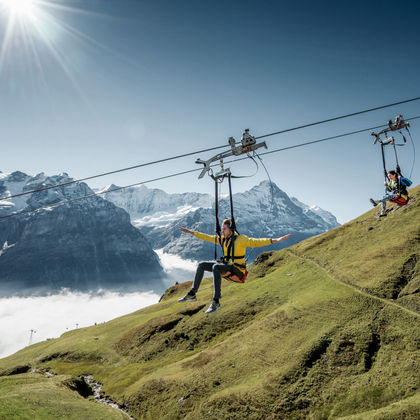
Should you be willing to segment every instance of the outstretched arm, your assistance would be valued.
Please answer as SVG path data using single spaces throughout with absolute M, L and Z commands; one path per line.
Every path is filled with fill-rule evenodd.
M 178 227 L 182 230 L 181 231 L 188 234 L 192 234 L 193 236 L 194 232 L 194 231 L 187 229 L 181 226 Z
M 273 239 L 272 238 L 272 243 L 275 243 L 280 242 L 290 237 L 292 235 L 288 234 L 279 238 Z
M 217 237 L 214 235 L 209 235 L 195 231 L 190 230 L 179 226 L 180 229 L 185 233 L 191 234 L 198 238 L 199 239 L 213 243 L 217 243 Z
M 273 243 L 276 243 L 286 239 L 291 236 L 289 234 L 284 236 L 283 237 L 270 239 L 271 238 L 249 238 L 245 235 L 240 235 L 240 239 L 242 236 L 244 243 L 244 245 L 248 247 L 253 247 L 253 248 L 257 247 L 261 247 L 269 245 Z

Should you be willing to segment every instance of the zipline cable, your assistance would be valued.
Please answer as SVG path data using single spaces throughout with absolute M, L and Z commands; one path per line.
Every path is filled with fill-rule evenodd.
M 254 138 L 259 139 L 264 138 L 275 135 L 282 134 L 288 132 L 321 124 L 338 120 L 366 113 L 394 106 L 419 100 L 420 100 L 420 96 L 415 98 L 412 98 L 407 100 L 401 101 L 394 103 L 377 107 L 339 116 L 328 119 L 299 126 L 287 129 L 256 137 Z
M 0 217 L 0 219 L 3 219 L 18 215 L 32 213 L 40 210 L 53 208 L 56 207 L 73 202 L 112 192 L 113 192 L 128 188 L 141 185 L 152 182 L 169 178 L 182 175 L 199 171 L 200 167 L 199 169 L 195 169 L 181 172 L 160 177 L 137 183 L 121 187 L 113 188 L 115 189 L 105 191 L 101 191 L 83 196 L 73 198 L 68 200 L 62 201 L 48 205 L 43 206 L 35 209 L 25 210 Z
M 139 168 L 144 167 L 177 159 L 190 156 L 197 154 L 229 147 L 226 145 L 210 148 L 200 150 L 166 158 L 140 164 L 116 170 L 98 174 L 54 185 L 44 187 L 0 198 L 0 200 L 6 200 L 44 191 L 94 179 Z M 307 124 L 295 127 L 256 137 L 254 138 L 258 139 L 285 133 L 329 122 L 354 116 L 394 106 L 415 101 L 420 100 L 420 96 L 406 100 L 393 103 L 344 115 Z M 379 126 L 379 128 L 384 126 Z
M 407 128 L 408 133 L 412 143 L 413 151 L 413 161 L 412 166 L 410 172 L 409 178 L 411 179 L 412 175 L 415 165 L 416 157 L 416 153 L 415 144 L 411 135 L 411 133 Z
M 82 182 L 93 179 L 127 171 L 156 164 L 194 155 L 198 153 L 202 153 L 219 149 L 229 147 L 225 145 L 188 153 L 166 158 L 124 168 L 83 178 L 40 188 L 0 198 L 0 200 L 5 200 L 22 196 L 34 193 L 70 185 L 76 183 Z
M 285 147 L 261 153 L 259 153 L 260 156 L 278 152 L 291 149 L 305 146 L 318 143 L 335 139 L 337 139 L 351 135 L 373 130 L 384 127 L 384 125 L 380 125 L 382 126 L 378 126 L 365 129 L 358 130 L 343 134 L 324 138 L 295 145 Z M 408 121 L 414 120 L 420 118 L 420 116 L 410 118 L 405 120 Z M 242 160 L 243 158 L 239 159 L 236 160 Z
M 73 202 L 92 197 L 125 189 L 128 188 L 141 185 L 148 183 L 170 178 L 199 171 L 202 169 L 198 168 L 164 176 L 120 187 L 105 191 L 101 191 L 87 195 L 43 206 L 35 209 L 25 210 L 0 217 L 0 220 L 19 215 L 24 214 L 32 213 L 37 211 L 56 207 Z M 347 133 L 329 137 L 299 144 L 277 149 L 259 154 L 260 156 L 279 152 L 291 149 L 305 146 L 325 141 L 342 138 L 348 136 L 384 127 L 384 125 L 372 127 Z M 224 163 L 232 163 L 250 158 L 247 156 L 242 158 L 234 159 Z M 408 121 L 420 118 L 420 116 L 416 116 L 405 120 Z M 212 167 L 218 166 L 220 164 L 213 164 Z

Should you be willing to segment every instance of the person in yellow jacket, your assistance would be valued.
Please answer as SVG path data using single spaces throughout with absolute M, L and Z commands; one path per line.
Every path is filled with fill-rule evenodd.
M 244 276 L 246 269 L 245 251 L 247 247 L 260 247 L 265 246 L 282 241 L 290 237 L 290 234 L 274 239 L 267 238 L 261 239 L 250 238 L 245 235 L 239 235 L 235 236 L 234 245 L 234 256 L 231 255 L 232 251 L 232 241 L 233 233 L 231 229 L 231 220 L 227 218 L 223 221 L 222 228 L 221 245 L 224 251 L 225 261 L 221 262 L 215 261 L 204 261 L 199 263 L 191 290 L 182 298 L 177 302 L 197 301 L 196 295 L 202 280 L 205 270 L 213 273 L 214 296 L 212 302 L 206 311 L 207 315 L 213 313 L 220 309 L 221 287 L 221 278 L 223 274 L 230 273 L 236 276 L 240 279 Z M 187 229 L 180 226 L 179 227 L 184 233 L 191 234 L 200 239 L 206 241 L 213 243 L 219 243 L 219 237 L 215 235 L 209 235 Z

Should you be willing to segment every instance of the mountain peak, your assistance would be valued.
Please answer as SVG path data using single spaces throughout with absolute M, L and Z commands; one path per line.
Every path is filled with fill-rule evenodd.
M 66 173 L 50 176 L 41 173 L 33 177 L 17 171 L 0 180 L 0 196 L 17 195 L 25 191 L 36 190 L 33 194 L 15 197 L 9 200 L 0 201 L 0 216 L 6 215 L 23 210 L 32 210 L 7 222 L 0 224 L 0 250 L 4 243 L 17 244 L 11 251 L 8 245 L 0 254 L 0 294 L 15 293 L 30 293 L 29 289 L 34 291 L 59 290 L 62 286 L 83 290 L 95 289 L 103 287 L 118 288 L 114 279 L 118 278 L 118 283 L 136 287 L 139 279 L 146 290 L 154 286 L 161 288 L 162 269 L 156 255 L 145 238 L 131 223 L 128 213 L 101 197 L 91 196 L 83 200 L 77 198 L 92 194 L 92 190 L 83 182 L 43 190 L 44 187 L 70 182 L 72 178 Z M 49 206 L 62 202 L 66 203 L 55 208 Z M 43 265 L 48 260 L 48 269 Z M 22 265 L 22 257 L 26 261 Z
M 263 190 L 271 192 L 271 191 L 275 192 L 279 192 L 284 193 L 278 186 L 275 182 L 271 182 L 268 180 L 264 180 L 262 181 L 251 189 L 251 191 L 255 189 L 259 190 Z
M 115 184 L 110 184 L 106 186 L 102 191 L 107 192 L 117 189 L 121 188 L 121 187 Z
M 20 171 L 16 171 L 12 173 L 11 173 L 8 178 L 9 182 L 22 182 L 30 178 L 30 176 Z

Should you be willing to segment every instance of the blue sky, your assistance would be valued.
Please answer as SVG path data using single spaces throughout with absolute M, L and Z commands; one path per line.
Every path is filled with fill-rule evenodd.
M 0 170 L 7 172 L 21 170 L 30 174 L 67 172 L 77 178 L 195 150 L 224 144 L 231 135 L 239 140 L 244 127 L 259 135 L 420 95 L 418 72 L 420 64 L 418 20 L 420 5 L 415 2 L 372 1 L 368 2 L 257 1 L 225 2 L 98 0 L 72 1 L 60 0 L 40 5 L 35 26 L 29 18 L 23 18 L 10 37 L 4 50 L 0 76 L 0 134 L 2 148 Z M 264 160 L 274 182 L 288 193 L 309 204 L 316 204 L 333 212 L 342 223 L 369 209 L 369 197 L 379 197 L 383 193 L 380 149 L 373 145 L 369 132 L 351 137 L 267 156 Z M 406 118 L 420 115 L 420 101 L 389 109 L 270 138 L 266 142 L 271 149 L 382 124 L 401 112 Z M 96 180 L 89 185 L 97 187 L 112 183 L 124 185 L 195 167 L 195 156 L 177 161 Z M 190 175 L 148 185 L 171 192 L 213 192 L 210 180 Z M 241 192 L 267 177 L 261 168 L 257 176 L 235 182 L 234 189 Z M 400 149 L 400 165 L 408 173 L 413 159 L 412 145 Z M 3 7 L 0 13 L 0 44 L 5 45 L 6 26 L 10 15 Z M 245 162 L 232 165 L 232 171 L 239 175 L 254 173 L 253 163 Z M 419 120 L 412 123 L 412 135 L 419 151 Z M 416 185 L 420 176 L 417 164 L 412 176 Z M 199 157 L 209 158 L 211 153 Z

